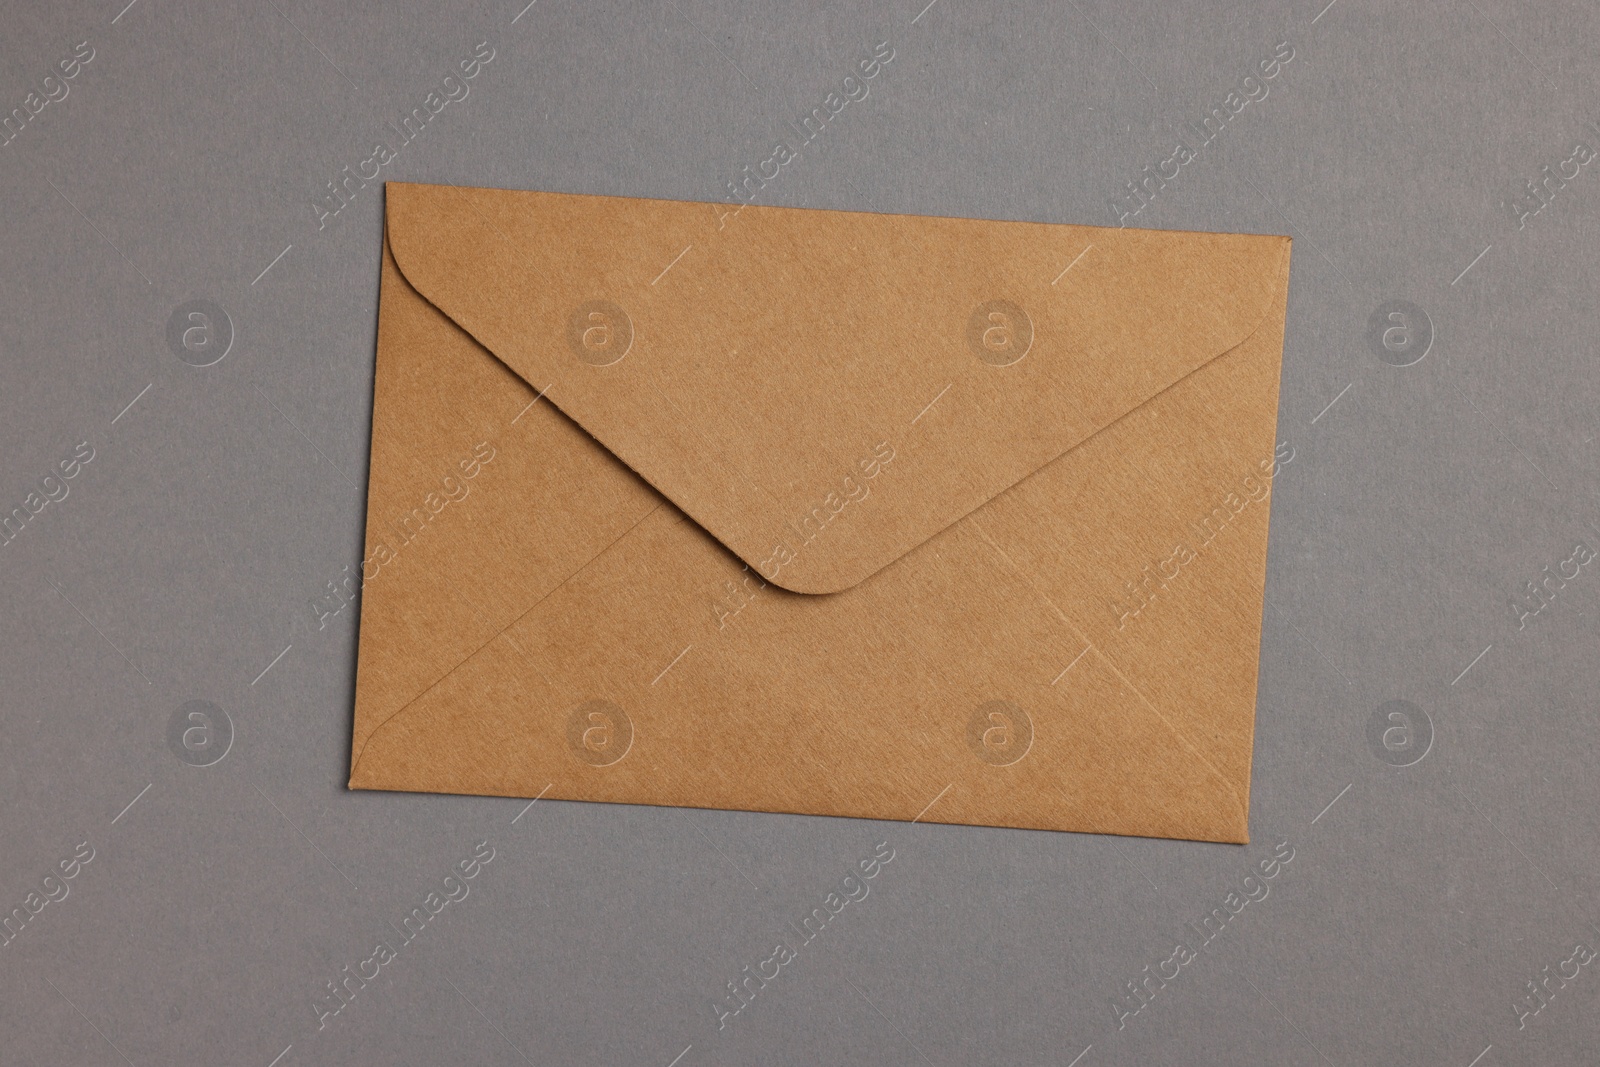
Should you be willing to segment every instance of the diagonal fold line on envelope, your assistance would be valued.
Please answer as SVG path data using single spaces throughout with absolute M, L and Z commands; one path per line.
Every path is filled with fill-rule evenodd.
M 360 742 L 352 762 L 352 776 L 358 766 L 368 741 L 394 718 L 398 717 L 435 687 L 446 680 L 456 671 L 466 664 L 467 658 L 463 660 L 430 684 L 427 688 L 374 726 Z M 534 610 L 545 600 L 559 592 L 562 587 L 579 576 L 585 568 L 599 559 L 662 506 L 669 506 L 665 501 L 648 512 L 597 554 L 528 607 L 524 615 Z M 520 616 L 502 627 L 473 651 L 473 655 L 504 634 L 524 616 Z
M 1288 240 L 774 209 L 749 212 L 719 246 L 700 204 L 391 185 L 380 316 L 368 546 L 421 480 L 483 436 L 499 445 L 490 476 L 364 591 L 351 786 L 514 796 L 551 786 L 548 797 L 910 819 L 940 794 L 938 821 L 1245 841 L 1267 525 L 1266 490 L 1251 472 L 1227 509 L 1204 509 L 1274 444 Z M 1028 295 L 1058 275 L 1054 247 L 1083 237 L 1101 251 L 1050 306 Z M 434 591 L 459 583 L 486 606 L 472 618 L 453 614 Z M 696 250 L 652 292 L 650 259 Z M 510 446 L 493 411 L 527 411 Z M 1059 687 L 1064 648 L 1094 650 Z M 1193 539 L 1182 519 L 1203 513 L 1209 534 Z M 536 380 L 551 405 L 527 407 Z
M 728 468 L 716 450 L 710 447 L 698 425 L 665 393 L 651 382 L 652 390 L 683 419 L 679 432 L 686 432 L 694 436 L 701 445 L 701 454 L 708 457 L 722 469 L 727 477 L 738 473 Z M 511 239 L 483 213 L 468 193 L 468 189 L 458 186 L 440 186 L 440 190 L 449 190 L 455 193 L 459 202 L 464 204 L 515 252 L 521 256 Z M 753 492 L 761 495 L 775 507 L 778 503 L 747 477 L 738 475 Z M 530 263 L 537 273 L 537 265 Z M 440 307 L 440 312 L 449 315 Z
M 716 449 L 712 448 L 698 425 L 661 389 L 651 382 L 650 386 L 654 393 L 676 412 L 682 420 L 677 432 L 691 434 L 700 445 L 699 454 L 710 459 L 724 472 L 724 481 L 736 476 L 755 493 L 761 495 L 775 507 L 778 503 L 747 477 L 729 467 Z M 435 188 L 453 193 L 457 201 L 464 204 L 505 242 L 521 260 L 528 263 L 539 280 L 545 280 L 537 264 L 516 247 L 511 238 L 485 215 L 469 193 L 474 190 L 458 186 L 440 186 Z M 444 314 L 450 314 L 424 294 L 422 295 Z
M 1202 763 L 1221 781 L 1227 783 L 1229 779 L 1191 741 L 1184 730 L 1174 723 L 1117 667 L 1116 663 L 1102 653 L 1098 648 L 1032 579 L 1028 572 L 1021 568 L 985 530 L 978 519 L 970 518 L 971 526 L 1011 568 L 1084 644 L 1094 658 L 1104 663 L 1107 668 L 1149 711 L 1163 722 L 1191 753 L 1196 760 Z M 1235 795 L 1241 815 L 1247 806 L 1246 800 Z
M 537 277 L 543 280 L 537 265 L 516 248 L 510 237 L 503 232 L 479 207 L 468 193 L 472 191 L 465 187 L 455 186 L 438 186 L 437 189 L 454 193 L 458 202 L 463 204 L 503 241 L 511 247 L 511 251 L 530 264 Z M 651 383 L 651 388 L 667 405 L 671 406 L 684 421 L 679 431 L 693 434 L 702 446 L 702 454 L 711 457 L 712 462 L 716 463 L 728 474 L 736 473 L 727 468 L 714 448 L 707 447 L 702 431 L 672 400 L 669 396 Z M 745 482 L 755 492 L 759 493 L 763 491 L 746 477 Z M 443 308 L 439 308 L 440 312 L 449 315 Z M 777 501 L 772 501 L 775 507 Z M 552 404 L 556 402 L 552 397 Z

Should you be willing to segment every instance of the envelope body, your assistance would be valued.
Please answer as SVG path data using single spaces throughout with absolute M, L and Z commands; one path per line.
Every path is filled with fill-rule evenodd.
M 1289 262 L 1289 239 L 692 203 L 389 183 L 386 204 L 351 787 L 733 809 L 1245 842 L 1271 483 L 1293 452 L 1274 444 Z

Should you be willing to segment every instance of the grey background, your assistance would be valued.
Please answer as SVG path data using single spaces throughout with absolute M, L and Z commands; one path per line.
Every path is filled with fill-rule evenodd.
M 55 62 L 87 39 L 96 57 L 0 156 L 0 502 L 8 509 L 81 440 L 96 457 L 0 556 L 0 907 L 14 908 L 83 840 L 96 856 L 0 955 L 0 1062 L 7 1064 L 1060 1064 L 1593 1063 L 1600 975 L 1586 968 L 1519 1031 L 1514 1008 L 1529 981 L 1599 936 L 1593 658 L 1599 577 L 1588 567 L 1520 630 L 1509 600 L 1595 533 L 1600 396 L 1593 364 L 1600 173 L 1591 165 L 1521 229 L 1506 203 L 1580 141 L 1600 143 L 1600 12 L 1593 5 L 1516 2 L 1023 3 L 741 4 L 728 0 L 361 5 L 282 0 L 253 3 L 8 3 L 0 13 L 0 111 L 19 106 Z M 381 211 L 375 186 L 318 232 L 313 199 L 482 40 L 496 58 L 389 168 L 386 179 L 710 200 L 883 40 L 895 59 L 761 197 L 774 204 L 1108 225 L 1108 202 L 1284 40 L 1296 57 L 1132 224 L 1295 236 L 1279 435 L 1295 455 L 1275 484 L 1249 847 L 683 810 L 347 792 L 356 609 L 319 628 L 308 603 L 361 558 Z M 882 840 L 897 852 L 871 889 L 720 1034 L 710 1003 Z M 472 886 L 320 1032 L 311 1002 L 485 838 L 498 852 Z M 1111 1003 L 1282 840 L 1295 859 L 1178 978 L 1120 1030 Z M 227 359 L 200 370 L 166 346 L 167 316 L 188 299 L 216 301 L 237 333 Z M 1389 299 L 1423 307 L 1437 334 L 1426 359 L 1396 369 L 1366 344 L 1367 317 Z M 214 702 L 234 724 L 226 757 L 196 768 L 168 749 L 168 721 L 190 699 Z M 1367 719 L 1391 699 L 1426 711 L 1434 736 L 1422 761 L 1393 767 L 1368 746 Z

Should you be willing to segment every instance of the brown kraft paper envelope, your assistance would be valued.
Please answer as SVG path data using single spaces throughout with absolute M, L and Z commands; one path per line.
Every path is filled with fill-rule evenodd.
M 1170 232 L 388 184 L 350 787 L 782 812 L 1245 842 L 1259 647 L 1275 439 L 1290 243 L 1287 237 Z

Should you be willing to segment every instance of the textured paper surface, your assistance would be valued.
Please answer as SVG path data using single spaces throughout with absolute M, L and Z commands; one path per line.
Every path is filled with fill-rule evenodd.
M 1260 503 L 1271 480 L 1289 239 L 752 208 L 731 219 L 707 204 L 391 185 L 381 298 L 364 598 L 351 776 L 353 787 L 630 802 L 1245 841 L 1268 512 Z M 1140 618 L 1139 606 L 1185 565 L 1178 543 L 1208 556 L 1181 608 Z

